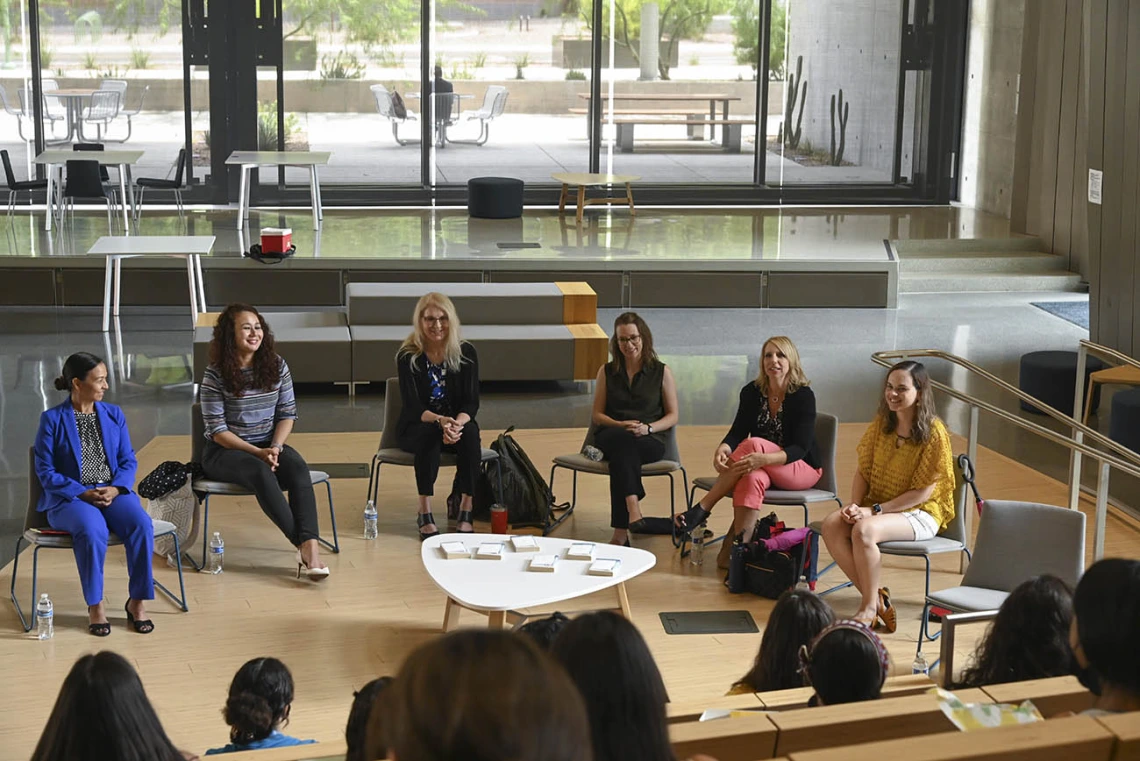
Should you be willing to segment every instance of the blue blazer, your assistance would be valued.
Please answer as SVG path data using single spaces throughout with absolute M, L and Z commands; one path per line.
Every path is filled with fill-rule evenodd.
M 42 513 L 74 500 L 88 488 L 81 483 L 81 446 L 72 401 L 68 399 L 61 404 L 44 411 L 41 415 L 34 446 L 34 467 L 43 489 L 37 508 Z M 137 460 L 130 441 L 124 415 L 120 407 L 97 401 L 94 405 L 102 433 L 104 447 L 112 476 L 111 485 L 133 491 L 137 472 Z

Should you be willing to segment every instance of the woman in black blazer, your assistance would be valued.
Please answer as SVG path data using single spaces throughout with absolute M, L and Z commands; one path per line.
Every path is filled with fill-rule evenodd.
M 733 493 L 734 515 L 732 536 L 744 535 L 748 539 L 758 519 L 766 490 L 772 487 L 784 490 L 803 490 L 813 487 L 822 475 L 821 460 L 814 437 L 816 410 L 815 398 L 802 368 L 796 347 L 788 337 L 776 336 L 767 340 L 763 346 L 758 377 L 741 389 L 738 409 L 732 427 L 715 452 L 713 464 L 719 475 L 715 484 L 698 503 L 676 519 L 680 530 L 691 531 L 705 521 L 716 503 L 729 493 Z M 725 541 L 717 565 L 726 566 L 731 543 Z
M 433 292 L 425 295 L 417 303 L 413 318 L 413 329 L 398 352 L 396 359 L 403 406 L 397 426 L 399 447 L 415 455 L 414 466 L 419 504 L 417 524 L 421 541 L 439 533 L 430 504 L 443 450 L 457 455 L 457 478 L 462 498 L 457 529 L 458 533 L 473 533 L 471 510 L 473 490 L 481 459 L 480 431 L 474 419 L 479 407 L 479 382 L 477 354 L 472 344 L 460 340 L 460 323 L 454 305 L 446 295 Z

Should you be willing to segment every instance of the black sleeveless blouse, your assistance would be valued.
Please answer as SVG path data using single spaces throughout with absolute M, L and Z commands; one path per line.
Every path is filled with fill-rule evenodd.
M 614 363 L 610 362 L 605 367 L 606 399 L 605 414 L 616 420 L 638 420 L 645 423 L 651 423 L 660 419 L 665 415 L 663 403 L 663 381 L 666 364 L 658 362 L 651 366 L 644 366 L 634 376 L 631 383 L 624 369 L 614 367 Z M 650 435 L 663 441 L 664 433 L 656 432 Z

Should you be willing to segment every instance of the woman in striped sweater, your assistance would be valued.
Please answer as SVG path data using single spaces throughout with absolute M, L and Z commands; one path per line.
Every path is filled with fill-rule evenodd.
M 298 576 L 303 568 L 309 580 L 324 580 L 330 571 L 320 560 L 316 506 L 308 465 L 297 451 L 285 444 L 297 417 L 295 397 L 289 369 L 284 359 L 275 353 L 271 329 L 256 309 L 244 304 L 230 304 L 222 313 L 216 323 L 210 348 L 210 363 L 204 374 L 199 393 L 207 443 L 201 466 L 208 478 L 239 484 L 253 491 L 261 508 L 297 549 Z

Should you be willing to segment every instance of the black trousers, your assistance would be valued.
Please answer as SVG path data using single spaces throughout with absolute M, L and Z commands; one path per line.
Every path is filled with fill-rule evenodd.
M 610 472 L 611 527 L 619 529 L 629 528 L 629 516 L 625 501 L 629 495 L 636 495 L 639 500 L 645 497 L 641 476 L 641 465 L 659 460 L 665 455 L 665 444 L 653 436 L 636 436 L 620 427 L 604 427 L 595 433 L 594 445 L 603 452 L 608 463 Z
M 465 424 L 459 441 L 451 445 L 444 445 L 442 428 L 438 424 L 420 422 L 414 423 L 400 435 L 398 443 L 400 448 L 415 455 L 414 467 L 418 496 L 432 496 L 440 465 L 441 453 L 446 452 L 457 455 L 457 480 L 461 494 L 473 494 L 477 475 L 481 462 L 480 430 L 475 420 L 470 420 Z
M 318 538 L 319 532 L 315 497 L 308 465 L 297 451 L 287 445 L 281 451 L 276 472 L 255 455 L 239 450 L 226 448 L 210 441 L 203 454 L 202 465 L 205 475 L 210 479 L 239 484 L 254 492 L 262 510 L 294 546 L 300 546 L 303 542 Z

